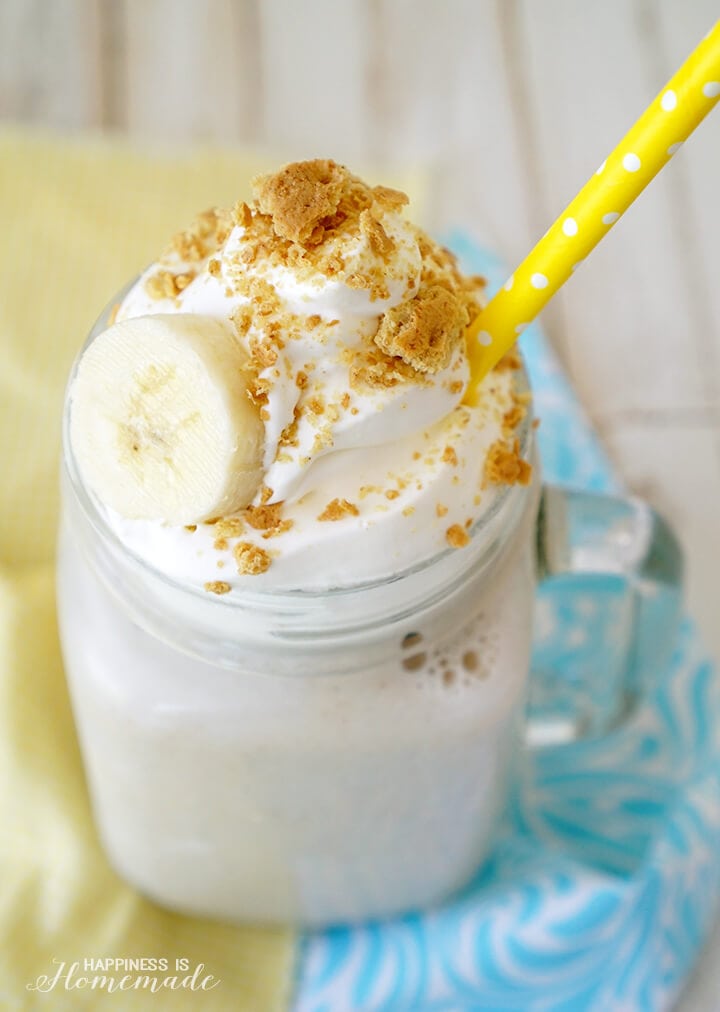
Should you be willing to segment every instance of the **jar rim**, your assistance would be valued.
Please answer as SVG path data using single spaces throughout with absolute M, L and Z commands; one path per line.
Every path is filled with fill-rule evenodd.
M 107 304 L 96 320 L 73 362 L 66 386 L 63 407 L 62 446 L 65 470 L 74 494 L 83 514 L 94 530 L 122 556 L 152 579 L 183 595 L 190 595 L 205 602 L 208 596 L 202 588 L 174 578 L 162 569 L 158 568 L 125 544 L 107 520 L 97 499 L 85 485 L 78 470 L 69 434 L 70 408 L 69 392 L 82 356 L 98 335 L 107 328 L 111 314 L 137 281 L 137 277 L 126 284 Z M 325 588 L 288 588 L 236 589 L 234 594 L 216 598 L 217 603 L 228 609 L 258 608 L 263 610 L 276 607 L 283 602 L 289 605 L 377 589 L 420 574 L 453 555 L 466 555 L 449 546 L 395 573 L 379 578 Z M 501 513 L 510 513 L 516 520 L 507 527 L 507 538 L 511 535 L 522 510 L 509 508 L 529 493 L 529 487 L 502 484 L 468 531 L 471 542 L 479 547 L 484 532 L 493 527 Z M 516 432 L 522 459 L 531 459 L 534 449 L 534 431 L 531 401 L 527 411 Z M 521 356 L 522 363 L 517 372 L 519 392 L 527 392 L 531 389 L 525 363 Z M 470 552 L 473 561 L 477 561 L 477 552 Z M 487 548 L 494 547 L 491 538 Z

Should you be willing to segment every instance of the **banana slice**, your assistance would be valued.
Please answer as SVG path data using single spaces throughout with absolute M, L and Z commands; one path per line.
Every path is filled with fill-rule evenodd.
M 99 499 L 126 517 L 162 520 L 170 524 L 189 524 L 235 512 L 250 504 L 262 481 L 264 427 L 257 408 L 246 393 L 253 376 L 248 357 L 228 325 L 215 318 L 186 314 L 166 314 L 138 317 L 118 322 L 98 336 L 82 357 L 71 388 L 70 441 L 83 479 Z

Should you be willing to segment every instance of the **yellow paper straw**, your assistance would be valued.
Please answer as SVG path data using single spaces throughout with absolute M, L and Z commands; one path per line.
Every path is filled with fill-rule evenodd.
M 519 335 L 567 280 L 578 265 L 595 247 L 717 102 L 720 95 L 720 24 L 719 20 L 670 81 L 471 325 L 466 334 L 471 377 L 464 401 L 470 404 L 477 403 L 479 385 L 484 377 L 513 345 Z

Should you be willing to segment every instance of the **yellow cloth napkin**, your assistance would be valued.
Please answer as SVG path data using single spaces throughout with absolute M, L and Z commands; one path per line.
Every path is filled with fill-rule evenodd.
M 76 141 L 6 129 L 0 133 L 0 602 L 0 1009 L 75 1011 L 83 1009 L 190 1009 L 271 1012 L 288 1007 L 294 942 L 291 932 L 230 927 L 169 914 L 139 896 L 109 869 L 93 828 L 57 641 L 52 562 L 58 499 L 57 474 L 63 389 L 71 362 L 95 317 L 120 286 L 158 253 L 173 233 L 206 206 L 228 204 L 249 193 L 250 176 L 269 167 L 266 159 L 227 152 L 141 153 L 118 141 L 87 139 Z M 89 976 L 84 959 L 167 958 L 170 977 L 177 959 L 187 959 L 191 972 L 199 963 L 221 983 L 208 991 L 116 992 L 65 988 L 64 977 L 74 961 L 81 962 L 76 976 Z M 26 989 L 42 975 L 53 978 L 60 967 L 61 978 L 51 992 Z
M 206 206 L 230 204 L 249 193 L 250 177 L 273 166 L 263 157 L 211 150 L 142 153 L 117 140 L 83 138 L 71 140 L 6 128 L 0 132 L 0 630 L 0 1009 L 75 1011 L 86 1009 L 142 1009 L 271 1012 L 288 1007 L 295 940 L 289 931 L 230 927 L 169 914 L 138 895 L 110 870 L 95 836 L 62 668 L 55 621 L 53 557 L 58 499 L 57 481 L 63 389 L 70 365 L 96 316 L 122 284 L 156 256 L 172 234 Z M 167 959 L 169 969 L 151 974 L 162 980 L 175 974 L 175 959 L 186 959 L 190 970 L 176 973 L 181 979 L 200 965 L 219 982 L 212 990 L 146 992 L 66 989 L 66 981 L 94 975 L 84 962 L 112 958 Z M 416 193 L 423 181 L 413 178 L 390 181 Z M 27 990 L 43 976 L 54 979 L 58 981 L 47 990 Z M 123 969 L 105 972 L 120 979 Z

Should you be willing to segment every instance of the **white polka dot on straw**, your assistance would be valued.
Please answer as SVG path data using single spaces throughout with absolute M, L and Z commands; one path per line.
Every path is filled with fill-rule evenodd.
M 637 172 L 641 167 L 641 159 L 634 153 L 628 153 L 623 158 L 622 164 L 626 171 L 631 172 Z
M 668 155 L 672 156 L 683 146 L 683 142 L 678 142 L 669 146 L 667 150 Z
M 706 83 L 703 87 L 703 93 L 706 98 L 714 98 L 720 96 L 720 82 L 716 81 L 712 81 Z
M 604 170 L 606 165 L 606 161 L 603 161 L 596 171 L 596 175 L 600 175 Z
M 524 323 L 517 324 L 514 329 L 515 329 L 515 334 L 518 335 L 522 334 L 529 324 L 526 322 L 522 322 Z
M 479 331 L 477 336 L 478 342 L 482 345 L 486 347 L 491 345 L 493 339 L 490 333 L 484 330 Z
M 607 225 L 611 225 L 619 219 L 620 215 L 618 212 L 610 212 L 603 215 L 602 220 L 603 224 Z
M 562 230 L 565 235 L 569 237 L 575 236 L 578 231 L 578 226 L 576 221 L 573 217 L 568 217 L 563 221 Z
M 541 273 L 535 273 L 531 275 L 530 282 L 531 286 L 536 289 L 542 289 L 546 288 L 549 282 L 547 277 Z
M 670 89 L 664 93 L 661 99 L 661 106 L 664 111 L 673 111 L 677 105 L 677 97 L 675 92 L 671 89 Z
M 511 275 L 506 281 L 503 286 L 504 290 L 509 291 L 513 288 L 514 282 L 514 275 Z

